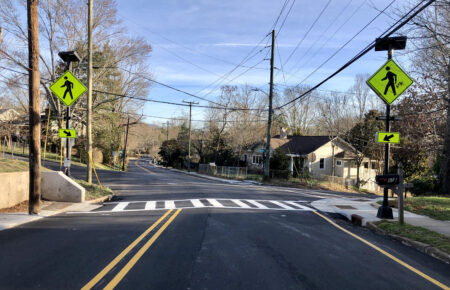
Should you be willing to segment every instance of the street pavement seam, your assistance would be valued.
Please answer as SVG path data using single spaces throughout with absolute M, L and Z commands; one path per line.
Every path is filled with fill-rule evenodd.
M 449 287 L 433 278 L 396 257 L 382 249 L 372 243 L 342 227 L 337 224 L 330 219 L 316 211 L 312 211 L 317 215 L 335 227 L 349 235 L 357 239 L 370 247 L 404 267 L 420 276 L 430 282 L 439 287 L 443 289 L 450 290 L 450 287 Z

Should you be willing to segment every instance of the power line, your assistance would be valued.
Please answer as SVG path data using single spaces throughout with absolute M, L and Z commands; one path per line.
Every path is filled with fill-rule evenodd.
M 101 93 L 109 95 L 117 96 L 117 97 L 133 99 L 149 102 L 159 103 L 178 106 L 189 107 L 189 105 L 187 104 L 164 101 L 157 100 L 140 97 L 130 96 L 128 95 L 115 93 L 98 90 L 93 90 L 94 92 Z M 203 108 L 216 109 L 220 110 L 239 111 L 261 111 L 259 112 L 267 111 L 267 109 L 261 109 L 243 108 L 239 108 L 217 107 L 212 106 L 196 105 L 192 105 L 192 107 Z
M 294 49 L 288 57 L 285 62 L 284 65 L 286 65 L 286 64 L 297 50 L 299 46 L 303 43 L 304 40 L 313 28 L 317 22 L 321 17 L 331 2 L 331 0 L 329 0 L 323 8 L 319 14 L 315 19 L 309 28 L 300 41 L 299 41 Z
M 143 29 L 151 33 L 156 35 L 161 38 L 184 49 L 192 52 L 199 55 L 208 57 L 209 58 L 231 65 L 236 66 L 237 64 L 221 58 L 211 55 L 205 53 L 192 48 L 192 47 L 181 44 L 174 41 L 161 34 L 154 31 L 130 19 L 119 13 L 120 16 L 128 21 L 133 23 L 139 26 Z M 158 46 L 167 51 L 168 51 L 168 49 L 164 47 L 162 46 L 164 45 L 156 45 Z M 241 65 L 241 67 L 247 68 L 249 67 L 245 66 Z M 258 69 L 262 69 L 266 70 L 268 69 L 260 68 L 255 68 Z
M 338 74 L 371 50 L 375 47 L 375 41 L 374 41 L 356 55 L 332 74 L 307 91 L 299 96 L 288 102 L 274 109 L 280 109 L 292 103 L 315 90 L 332 78 Z M 386 31 L 382 33 L 380 37 L 388 37 L 397 31 L 409 22 L 413 18 L 436 0 L 429 0 L 425 5 L 421 7 L 411 15 L 395 27 L 393 26 L 389 27 Z M 415 10 L 418 5 L 412 9 L 406 14 L 399 19 L 396 23 L 397 23 Z
M 216 88 L 227 78 L 240 66 L 252 58 L 256 55 L 262 52 L 267 47 L 269 40 L 267 42 L 265 47 L 257 52 L 253 57 L 249 57 L 253 52 L 270 34 L 269 32 L 247 55 L 237 66 L 227 73 L 203 89 L 197 92 L 197 94 L 210 87 L 218 82 L 218 85 L 214 86 L 214 88 L 208 91 L 204 96 L 208 95 Z M 278 15 L 273 25 L 271 30 L 275 29 L 276 26 L 282 14 L 286 7 L 289 0 L 285 0 L 281 10 Z M 286 20 L 291 11 L 292 8 L 296 0 L 294 0 L 291 5 L 280 27 L 280 31 L 283 26 Z M 250 70 L 255 68 L 258 65 L 254 65 L 228 82 L 227 84 L 246 73 Z M 267 57 L 268 53 L 267 52 L 263 60 Z M 262 62 L 261 60 L 258 64 Z
M 344 48 L 355 38 L 372 23 L 390 7 L 396 0 L 392 0 L 388 5 L 373 18 L 362 28 L 346 42 L 337 50 L 329 57 L 323 62 L 315 69 L 302 80 L 298 85 L 302 84 L 305 81 L 316 72 L 324 65 L 329 61 L 335 56 Z
M 338 12 L 334 19 L 331 21 L 326 29 L 322 31 L 321 35 L 317 38 L 316 39 L 312 45 L 311 44 L 307 50 L 293 66 L 293 67 L 297 67 L 303 59 L 307 56 L 310 51 L 315 45 L 318 41 L 322 39 L 322 38 L 341 16 L 343 15 L 344 11 L 346 11 L 352 2 L 354 0 L 351 0 L 347 2 L 347 3 L 343 8 L 342 10 Z M 293 73 L 294 75 L 300 68 L 300 67 Z
M 256 48 L 260 46 L 263 41 L 267 38 L 269 34 L 267 34 L 244 58 L 241 62 L 232 69 L 202 89 L 196 92 L 196 94 L 197 94 L 213 86 L 215 86 L 205 94 L 202 96 L 206 96 L 210 94 L 215 89 L 220 86 L 223 81 L 225 80 L 235 71 L 241 66 L 257 55 L 264 51 L 267 47 L 268 41 L 267 41 L 265 46 L 254 54 L 252 56 L 252 54 Z M 251 69 L 248 69 L 244 72 L 247 72 Z M 250 68 L 252 69 L 257 66 L 254 66 Z M 266 55 L 264 58 L 267 58 L 267 53 Z M 242 74 L 238 75 L 241 76 Z
M 320 47 L 320 48 L 317 49 L 312 56 L 308 58 L 308 60 L 304 63 L 305 67 L 312 59 L 314 59 L 319 52 L 321 50 L 322 50 L 329 41 L 334 38 L 337 33 L 345 26 L 362 7 L 366 2 L 366 0 L 362 2 L 345 21 L 336 29 Z M 301 68 L 302 67 L 297 67 L 299 68 L 292 73 L 292 74 L 296 74 Z M 295 66 L 301 63 L 298 62 Z
M 296 1 L 297 0 L 293 0 L 293 1 L 287 13 L 286 14 L 284 19 L 282 23 L 278 29 L 278 33 L 277 31 L 278 36 L 279 36 L 282 29 L 292 9 Z
M 285 0 L 284 4 L 283 4 L 282 8 L 279 13 L 274 23 L 271 28 L 271 30 L 275 29 L 276 26 L 278 22 L 286 7 L 288 2 L 289 2 L 289 0 Z

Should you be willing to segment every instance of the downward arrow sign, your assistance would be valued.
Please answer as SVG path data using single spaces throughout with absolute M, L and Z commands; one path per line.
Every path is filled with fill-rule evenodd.
M 385 141 L 390 141 L 390 139 L 394 137 L 394 134 L 390 134 L 392 135 L 385 135 L 384 139 L 382 140 Z
M 65 133 L 67 137 L 71 137 L 71 132 L 69 131 L 64 130 L 64 134 Z

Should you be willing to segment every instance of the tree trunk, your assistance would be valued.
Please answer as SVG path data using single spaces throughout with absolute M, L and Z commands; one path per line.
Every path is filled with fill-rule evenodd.
M 446 98 L 445 98 L 447 109 L 446 127 L 444 143 L 443 158 L 441 166 L 442 193 L 449 194 L 450 190 L 450 62 L 447 68 L 447 80 L 448 92 Z
M 360 162 L 358 163 L 357 161 L 357 172 L 356 185 L 359 190 L 360 188 L 360 167 L 362 162 Z

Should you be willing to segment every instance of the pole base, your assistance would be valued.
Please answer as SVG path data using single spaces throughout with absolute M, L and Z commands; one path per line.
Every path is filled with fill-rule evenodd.
M 378 208 L 377 218 L 388 219 L 393 219 L 393 215 L 392 208 L 388 206 L 383 206 L 383 205 Z

